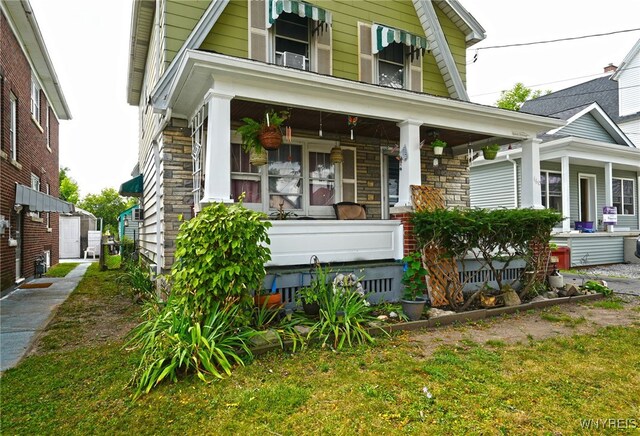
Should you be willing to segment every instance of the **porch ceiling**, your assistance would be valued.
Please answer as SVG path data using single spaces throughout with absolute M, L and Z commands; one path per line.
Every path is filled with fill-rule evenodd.
M 234 125 L 239 125 L 241 119 L 245 117 L 256 119 L 262 118 L 266 109 L 271 108 L 277 111 L 286 110 L 290 112 L 289 124 L 293 129 L 294 135 L 300 131 L 317 136 L 320 125 L 320 119 L 322 119 L 323 138 L 344 141 L 350 141 L 350 130 L 347 124 L 347 116 L 343 114 L 295 107 L 289 107 L 265 104 L 245 100 L 235 99 L 231 101 L 231 120 Z M 394 121 L 364 117 L 359 117 L 357 126 L 354 130 L 355 141 L 363 140 L 376 142 L 383 145 L 399 142 L 399 128 Z M 427 126 L 421 126 L 420 137 L 428 142 L 437 136 L 452 146 L 462 145 L 490 138 L 490 136 L 447 129 L 435 128 Z

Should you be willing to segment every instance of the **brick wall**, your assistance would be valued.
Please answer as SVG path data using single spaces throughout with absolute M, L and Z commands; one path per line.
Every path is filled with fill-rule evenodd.
M 186 219 L 190 219 L 193 204 L 192 181 L 191 133 L 186 120 L 172 119 L 170 125 L 163 131 L 163 144 L 161 166 L 161 174 L 163 182 L 164 220 L 164 264 L 168 270 L 173 265 L 175 249 L 175 242 L 181 222 L 177 219 L 181 215 Z
M 48 182 L 51 195 L 57 198 L 59 185 L 58 142 L 58 122 L 53 111 L 48 106 L 44 92 L 40 91 L 40 106 L 39 123 L 33 120 L 30 107 L 31 87 L 31 70 L 28 62 L 4 15 L 0 13 L 0 67 L 2 74 L 0 81 L 0 102 L 2 109 L 0 147 L 0 214 L 11 220 L 11 237 L 15 237 L 16 221 L 18 217 L 13 210 L 16 182 L 31 187 L 31 173 L 40 178 L 41 191 L 45 192 Z M 51 250 L 51 264 L 58 264 L 58 214 L 50 213 L 51 232 L 46 228 L 46 213 L 40 213 L 42 220 L 31 218 L 26 207 L 19 216 L 22 220 L 22 277 L 29 277 L 33 275 L 35 258 L 44 250 Z M 16 248 L 8 246 L 9 230 L 5 230 L 0 237 L 0 289 L 4 290 L 13 285 L 16 278 L 15 272 Z M 17 161 L 10 160 L 10 139 L 9 135 L 10 117 L 10 96 L 11 92 L 17 99 Z M 46 147 L 45 124 L 47 110 L 50 110 L 50 150 Z

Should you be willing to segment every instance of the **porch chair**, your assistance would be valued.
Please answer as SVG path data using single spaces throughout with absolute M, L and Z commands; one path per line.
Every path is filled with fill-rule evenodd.
M 335 210 L 336 219 L 341 220 L 367 220 L 367 215 L 366 206 L 357 203 L 349 202 L 341 202 L 339 203 L 333 204 L 334 212 Z
M 95 259 L 97 250 L 95 247 L 87 247 L 84 252 L 84 259 L 87 259 L 88 254 L 91 254 L 93 259 Z

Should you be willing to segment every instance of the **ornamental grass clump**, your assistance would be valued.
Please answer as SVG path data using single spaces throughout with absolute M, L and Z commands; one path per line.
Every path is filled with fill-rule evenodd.
M 252 290 L 261 288 L 266 272 L 263 264 L 270 259 L 267 230 L 271 223 L 262 219 L 264 215 L 244 208 L 241 202 L 234 205 L 214 204 L 204 209 L 194 218 L 182 224 L 176 240 L 176 259 L 170 276 L 171 293 L 166 304 L 148 304 L 144 320 L 133 332 L 127 345 L 141 350 L 142 357 L 132 380 L 137 389 L 136 396 L 147 392 L 166 378 L 175 381 L 179 373 L 194 373 L 205 381 L 208 375 L 220 378 L 225 374 L 229 375 L 233 366 L 252 358 L 248 343 L 257 332 L 248 326 L 253 308 Z

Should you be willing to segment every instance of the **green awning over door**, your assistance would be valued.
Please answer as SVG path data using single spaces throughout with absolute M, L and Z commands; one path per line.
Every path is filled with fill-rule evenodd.
M 119 194 L 123 196 L 134 197 L 141 197 L 143 192 L 143 175 L 139 175 L 131 179 L 121 185 L 119 190 Z
M 331 12 L 313 5 L 297 0 L 269 0 L 269 6 L 267 27 L 271 27 L 282 13 L 293 13 L 301 17 L 307 17 L 320 22 L 331 24 Z
M 372 27 L 372 47 L 373 55 L 381 51 L 393 42 L 401 43 L 416 49 L 427 50 L 427 42 L 426 37 L 413 34 L 397 29 L 377 24 L 373 24 Z

